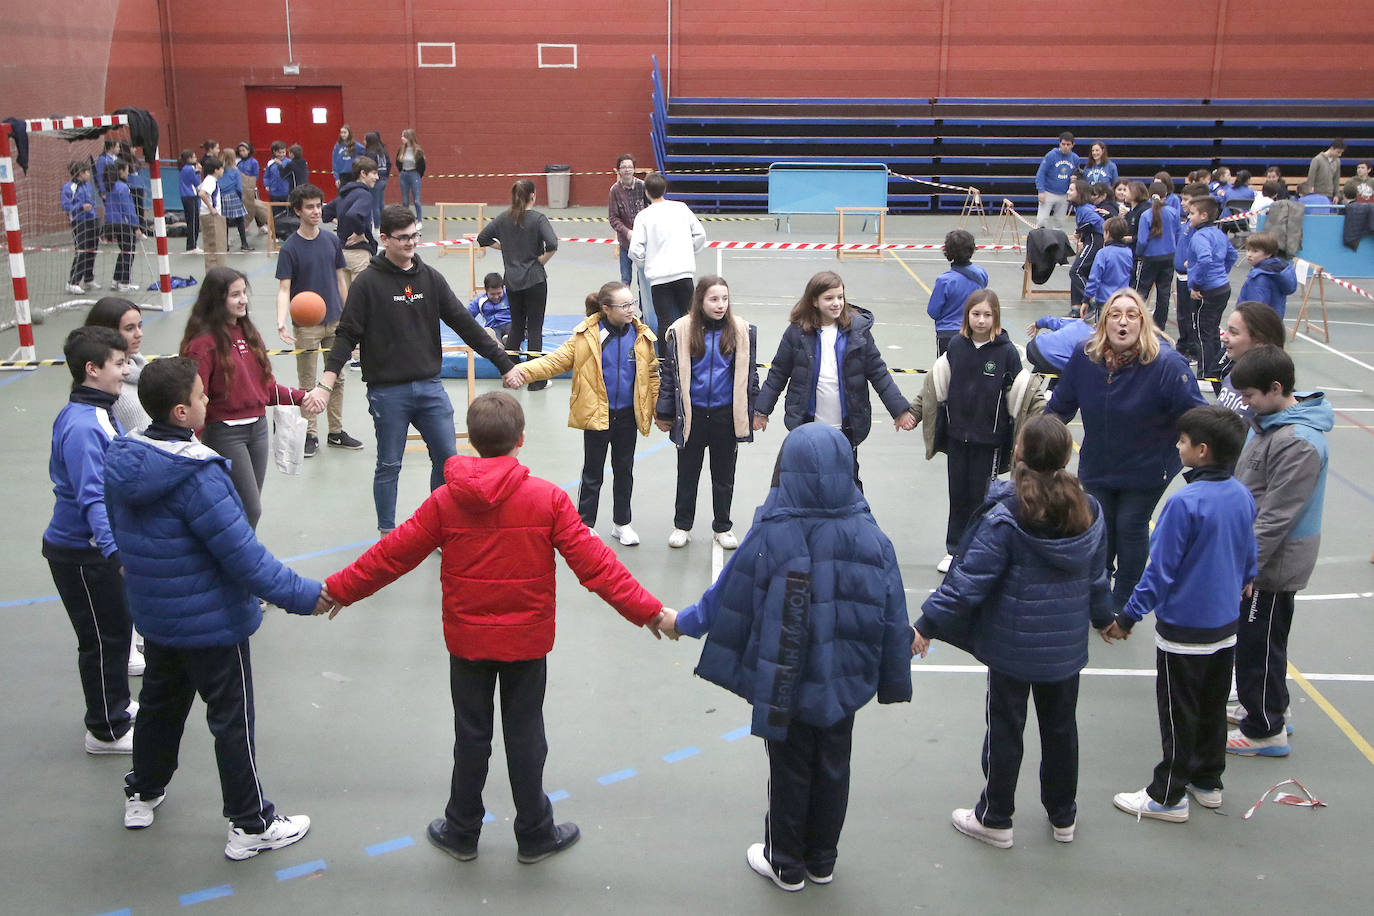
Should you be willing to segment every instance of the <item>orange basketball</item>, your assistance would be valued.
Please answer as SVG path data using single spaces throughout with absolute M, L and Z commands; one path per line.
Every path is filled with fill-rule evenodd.
M 290 311 L 293 322 L 300 326 L 316 326 L 322 322 L 326 313 L 326 305 L 323 297 L 312 291 L 303 291 L 293 296 L 290 302 Z

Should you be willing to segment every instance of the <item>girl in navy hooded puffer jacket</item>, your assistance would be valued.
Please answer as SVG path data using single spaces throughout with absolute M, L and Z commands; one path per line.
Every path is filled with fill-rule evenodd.
M 995 482 L 989 491 L 985 515 L 966 533 L 953 570 L 924 604 L 912 650 L 924 656 L 935 637 L 967 649 L 988 666 L 987 725 L 982 761 L 986 783 L 976 807 L 953 810 L 952 825 L 964 834 L 999 848 L 1011 847 L 1015 791 L 1021 762 L 1028 696 L 1034 696 L 1042 749 L 1041 794 L 1057 841 L 1070 842 L 1074 835 L 1078 762 L 1076 715 L 1079 673 L 1088 661 L 1088 626 L 1103 627 L 1113 619 L 1106 569 L 1106 536 L 1100 508 L 1065 467 L 1072 456 L 1072 438 L 1061 420 L 1051 414 L 1027 420 L 1017 441 L 1011 484 Z

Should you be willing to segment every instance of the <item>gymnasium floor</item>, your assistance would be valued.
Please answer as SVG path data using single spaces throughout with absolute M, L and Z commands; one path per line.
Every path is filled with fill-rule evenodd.
M 446 802 L 452 736 L 436 560 L 331 622 L 270 611 L 254 641 L 260 774 L 266 791 L 284 813 L 309 813 L 314 826 L 301 844 L 242 863 L 227 862 L 212 744 L 198 708 L 188 724 L 179 771 L 151 829 L 133 833 L 121 827 L 123 759 L 84 755 L 73 637 L 38 548 L 53 503 L 46 468 L 50 422 L 67 397 L 65 369 L 0 374 L 6 524 L 0 542 L 8 561 L 0 596 L 0 669 L 6 671 L 0 754 L 9 811 L 1 838 L 4 913 L 67 914 L 282 911 L 335 914 L 449 910 L 519 913 L 789 912 L 1106 913 L 1237 911 L 1351 913 L 1369 905 L 1369 802 L 1374 755 L 1374 651 L 1370 512 L 1374 505 L 1374 303 L 1330 286 L 1331 346 L 1300 337 L 1292 346 L 1302 389 L 1322 388 L 1336 407 L 1321 561 L 1300 606 L 1292 640 L 1294 735 L 1290 758 L 1230 760 L 1221 810 L 1195 809 L 1187 825 L 1135 821 L 1112 808 L 1111 794 L 1144 786 L 1159 753 L 1150 631 L 1115 647 L 1093 640 L 1079 711 L 1082 752 L 1077 841 L 1055 844 L 1038 802 L 1036 730 L 1028 728 L 1014 849 L 996 850 L 956 834 L 948 812 L 977 800 L 984 678 L 970 657 L 943 644 L 913 665 L 914 703 L 865 709 L 857 721 L 849 813 L 834 884 L 786 896 L 747 869 L 744 848 L 761 838 L 767 763 L 743 702 L 692 675 L 699 645 L 653 641 L 561 573 L 558 645 L 550 657 L 547 784 L 559 819 L 579 822 L 584 838 L 573 850 L 534 867 L 517 865 L 499 735 L 485 798 L 492 816 L 477 861 L 460 865 L 429 846 L 424 831 Z M 815 270 L 839 269 L 851 300 L 875 311 L 877 338 L 891 367 L 924 368 L 933 360 L 933 333 L 923 305 L 944 261 L 937 250 L 838 264 L 829 253 L 725 252 L 723 266 L 737 311 L 759 327 L 760 360 L 770 359 L 791 305 Z M 358 374 L 348 373 L 345 427 L 367 444 L 360 454 L 324 448 L 295 479 L 269 472 L 260 537 L 305 576 L 323 577 L 353 559 L 376 535 L 370 493 L 374 441 Z M 878 419 L 860 454 L 867 496 L 900 556 L 912 619 L 938 578 L 946 509 L 943 459 L 925 462 L 920 431 L 903 434 Z M 712 551 L 704 522 L 688 549 L 668 549 L 675 458 L 657 430 L 639 445 L 634 523 L 645 542 L 616 552 L 667 605 L 682 608 L 710 582 Z M 524 460 L 536 474 L 572 487 L 581 466 L 581 435 L 566 427 L 566 380 L 543 392 L 519 392 L 529 422 Z M 584 294 L 617 275 L 614 246 L 565 244 L 550 265 L 551 313 L 580 313 Z M 784 427 L 778 421 L 740 452 L 734 518 L 741 538 L 765 488 Z M 1014 341 L 1038 314 L 1063 312 L 1066 301 L 1019 302 L 1019 257 L 983 255 Z M 705 223 L 712 239 L 833 241 L 832 219 L 794 218 L 790 236 L 767 221 Z M 147 313 L 144 353 L 173 352 L 194 291 L 179 291 L 175 313 Z M 1318 811 L 1266 803 L 1248 822 L 1241 816 L 1271 785 L 1295 776 L 1328 805 Z M 272 261 L 261 252 L 232 260 L 251 275 L 258 326 L 272 328 Z M 938 241 L 955 222 L 946 216 L 891 218 L 888 240 Z M 402 472 L 400 510 L 419 503 L 429 471 L 422 453 L 411 453 Z M 53 356 L 81 313 L 59 314 L 38 329 L 40 356 Z M 465 257 L 435 259 L 458 288 L 467 282 Z M 606 226 L 554 223 L 561 236 L 605 235 Z M 172 273 L 204 275 L 199 256 L 174 255 Z M 897 384 L 913 397 L 921 377 L 902 374 Z M 282 380 L 295 380 L 290 358 L 275 359 Z M 703 479 L 698 522 L 709 517 L 709 492 Z M 697 273 L 715 270 L 715 252 L 705 251 Z M 501 266 L 495 255 L 478 262 L 478 275 Z M 605 216 L 592 207 L 549 215 Z M 609 491 L 598 529 L 609 534 Z

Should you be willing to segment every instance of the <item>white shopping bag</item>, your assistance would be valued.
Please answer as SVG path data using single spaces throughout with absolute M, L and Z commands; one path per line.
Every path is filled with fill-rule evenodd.
M 304 451 L 308 422 L 296 406 L 274 406 L 273 411 L 273 431 L 272 448 L 275 464 L 282 473 L 288 475 L 298 475 L 304 459 Z

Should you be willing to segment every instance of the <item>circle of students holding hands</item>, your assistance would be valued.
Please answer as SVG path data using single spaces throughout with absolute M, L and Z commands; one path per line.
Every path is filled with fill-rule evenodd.
M 1114 805 L 1134 817 L 1186 822 L 1191 803 L 1220 807 L 1226 757 L 1289 754 L 1286 648 L 1295 602 L 1316 561 L 1332 410 L 1321 394 L 1299 394 L 1283 343 L 1282 300 L 1243 294 L 1221 330 L 1235 250 L 1214 224 L 1218 209 L 1205 189 L 1170 201 L 1157 182 L 1134 230 L 1097 214 L 1081 180 L 1068 188 L 1084 249 L 1133 241 L 1140 261 L 1182 266 L 1178 315 L 1220 397 L 1207 406 L 1185 348 L 1163 335 L 1162 322 L 1102 248 L 1076 295 L 1079 317 L 1041 319 L 1025 352 L 1011 341 L 968 232 L 952 231 L 928 309 L 936 325 L 937 357 L 913 402 L 899 392 L 874 340 L 874 314 L 850 301 L 840 275 L 824 270 L 807 282 L 761 383 L 755 328 L 735 311 L 723 276 L 700 277 L 682 307 L 658 308 L 659 337 L 641 318 L 629 283 L 613 280 L 585 297 L 585 318 L 558 349 L 517 364 L 503 348 L 539 341 L 554 237 L 524 181 L 512 188 L 512 206 L 478 236 L 501 250 L 507 268 L 468 309 L 416 251 L 421 225 L 411 207 L 383 207 L 376 240 L 349 232 L 369 255 L 355 274 L 334 243 L 311 255 L 322 193 L 306 184 L 289 198 L 307 236 L 293 264 L 344 300 L 327 321 L 325 372 L 294 389 L 276 381 L 249 312 L 246 277 L 224 266 L 206 273 L 178 357 L 143 360 L 140 310 L 126 299 L 103 298 L 64 346 L 73 392 L 54 424 L 50 468 L 57 504 L 42 547 L 77 636 L 88 753 L 133 755 L 125 783 L 125 827 L 149 828 L 170 787 L 185 720 L 197 694 L 206 702 L 229 826 L 224 854 L 241 860 L 300 841 L 310 818 L 279 813 L 263 792 L 255 759 L 250 641 L 268 601 L 293 614 L 338 614 L 441 552 L 442 613 L 457 731 L 451 794 L 428 839 L 460 862 L 477 857 L 498 681 L 519 862 L 535 864 L 578 841 L 577 825 L 557 822 L 541 781 L 547 752 L 542 707 L 554 634 L 556 553 L 607 605 L 657 637 L 702 639 L 698 674 L 747 700 L 769 759 L 767 830 L 746 852 L 748 866 L 786 892 L 832 881 L 847 806 L 853 717 L 863 705 L 911 700 L 911 660 L 938 639 L 967 650 L 988 667 L 982 790 L 950 819 L 959 832 L 996 847 L 1010 847 L 1028 703 L 1033 697 L 1042 742 L 1041 793 L 1053 841 L 1072 842 L 1077 819 L 1077 698 L 1092 629 L 1112 643 L 1153 613 L 1162 755 L 1143 789 L 1116 794 Z M 266 466 L 268 405 L 324 411 L 356 346 L 378 441 L 373 493 L 380 541 L 323 583 L 303 578 L 276 560 L 254 536 Z M 679 612 L 641 586 L 595 530 L 607 451 L 612 465 L 612 536 L 626 547 L 640 542 L 631 517 L 634 440 L 658 426 L 678 449 L 671 548 L 692 541 L 699 474 L 709 466 L 712 539 L 732 554 L 713 585 Z M 863 496 L 857 453 L 872 427 L 871 388 L 899 430 L 922 426 L 926 456 L 947 455 L 949 512 L 941 583 L 911 625 L 896 553 Z M 455 454 L 453 410 L 439 378 L 441 320 L 496 366 L 511 389 L 571 373 L 569 426 L 583 431 L 585 460 L 576 500 L 519 462 L 527 435 L 520 401 L 500 390 L 478 396 L 466 411 L 472 456 Z M 735 534 L 732 500 L 738 447 L 766 429 L 780 399 L 785 428 L 767 496 L 742 538 Z M 410 424 L 425 437 L 433 490 L 411 517 L 396 523 L 396 484 Z M 1257 271 L 1277 258 L 1261 232 L 1247 243 Z M 1069 472 L 1074 443 L 1065 424 L 1077 416 L 1084 425 L 1077 476 Z M 648 235 L 695 250 L 692 227 Z M 300 278 L 279 270 L 282 304 Z M 130 702 L 129 673 L 143 673 L 139 703 Z M 1158 506 L 1180 470 L 1187 484 Z M 279 311 L 280 335 L 300 337 Z

